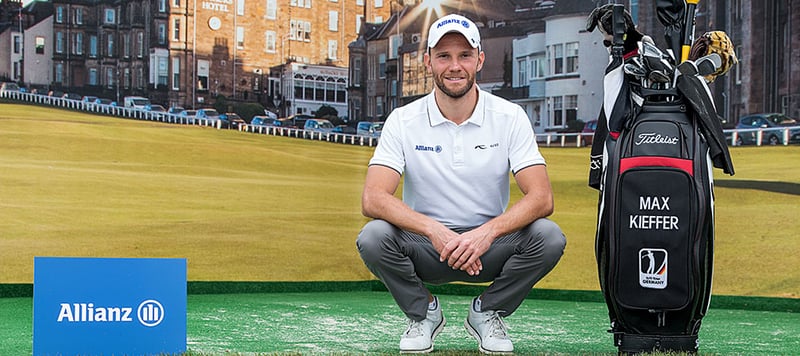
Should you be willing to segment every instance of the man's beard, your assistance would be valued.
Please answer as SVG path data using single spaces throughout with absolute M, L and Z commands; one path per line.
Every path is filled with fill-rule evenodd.
M 468 83 L 463 89 L 455 91 L 450 89 L 445 86 L 442 76 L 434 76 L 434 81 L 436 85 L 443 93 L 452 98 L 457 99 L 462 97 L 468 93 L 473 88 L 474 82 L 471 77 L 467 77 Z

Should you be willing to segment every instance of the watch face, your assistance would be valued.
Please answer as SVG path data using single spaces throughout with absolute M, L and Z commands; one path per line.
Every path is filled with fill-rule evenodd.
M 210 19 L 209 17 L 208 23 L 209 27 L 213 30 L 218 30 L 221 26 L 221 20 L 217 17 L 211 17 Z

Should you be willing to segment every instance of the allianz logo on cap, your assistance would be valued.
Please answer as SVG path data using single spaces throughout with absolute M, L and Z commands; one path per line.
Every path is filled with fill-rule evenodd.
M 449 18 L 451 19 L 445 19 L 440 22 L 437 26 L 437 28 L 441 28 L 441 27 L 451 23 L 461 24 L 463 27 L 467 28 L 471 27 L 468 21 L 461 19 Z
M 93 303 L 61 303 L 57 319 L 58 323 L 69 322 L 73 323 L 80 322 L 130 322 L 134 321 L 132 314 L 134 308 L 125 306 L 115 306 L 107 307 L 97 306 Z M 138 320 L 143 326 L 150 327 L 154 327 L 160 324 L 164 317 L 164 309 L 161 303 L 153 299 L 149 299 L 140 303 L 137 309 L 136 316 Z

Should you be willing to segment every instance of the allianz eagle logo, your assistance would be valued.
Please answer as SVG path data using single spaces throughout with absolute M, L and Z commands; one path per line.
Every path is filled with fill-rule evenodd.
M 158 325 L 163 321 L 164 313 L 164 308 L 157 300 L 150 299 L 141 302 L 136 310 L 136 314 L 132 315 L 133 311 L 133 307 L 119 306 L 112 306 L 108 307 L 96 306 L 92 303 L 61 303 L 57 322 L 133 322 L 135 317 L 140 323 L 146 327 L 154 327 Z
M 658 133 L 642 133 L 638 135 L 636 143 L 634 144 L 638 146 L 644 144 L 662 144 L 677 145 L 679 140 L 678 137 L 672 137 Z
M 415 148 L 416 151 L 430 152 L 441 153 L 443 149 L 440 145 L 432 146 L 420 145 L 416 145 Z

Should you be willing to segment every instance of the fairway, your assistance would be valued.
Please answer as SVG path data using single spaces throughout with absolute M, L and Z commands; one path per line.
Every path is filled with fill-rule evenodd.
M 2 103 L 0 107 L 0 227 L 0 283 L 32 283 L 34 256 L 187 257 L 189 281 L 347 281 L 372 279 L 357 254 L 353 240 L 366 220 L 360 213 L 361 186 L 373 148 L 230 131 L 96 116 L 48 108 Z M 733 147 L 732 152 L 737 175 L 729 178 L 716 169 L 716 243 L 714 293 L 725 295 L 796 297 L 800 295 L 800 240 L 796 237 L 800 229 L 800 146 L 776 147 Z M 594 249 L 597 192 L 587 187 L 588 148 L 543 148 L 555 194 L 556 209 L 552 219 L 561 225 L 569 240 L 563 260 L 537 287 L 570 290 L 598 290 Z M 519 198 L 518 188 L 512 185 L 512 201 Z

